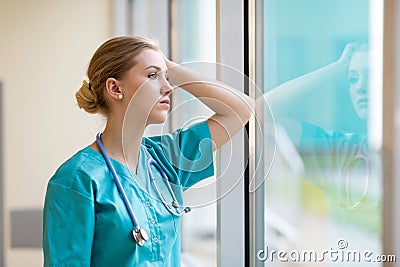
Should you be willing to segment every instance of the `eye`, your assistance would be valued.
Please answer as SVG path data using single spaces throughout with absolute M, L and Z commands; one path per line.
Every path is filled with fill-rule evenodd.
M 350 84 L 356 84 L 359 80 L 359 76 L 357 75 L 353 75 L 349 77 L 349 80 Z
M 166 70 L 164 74 L 165 75 L 165 79 L 168 83 L 169 82 L 168 73 Z
M 157 79 L 158 78 L 158 74 L 154 72 L 149 74 L 148 73 L 148 78 L 152 79 L 153 80 Z

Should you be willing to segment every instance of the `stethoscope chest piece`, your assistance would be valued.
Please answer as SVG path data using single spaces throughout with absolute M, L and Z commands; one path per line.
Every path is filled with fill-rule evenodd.
M 133 231 L 132 229 L 132 234 L 134 239 L 139 246 L 143 246 L 145 241 L 148 241 L 149 239 L 149 237 L 145 229 L 141 228 L 138 225 Z

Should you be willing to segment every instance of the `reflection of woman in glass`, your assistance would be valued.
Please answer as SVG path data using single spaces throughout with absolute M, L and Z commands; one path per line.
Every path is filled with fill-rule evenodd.
M 334 129 L 327 129 L 321 125 L 315 125 L 298 116 L 294 110 L 301 103 L 313 104 L 308 102 L 311 95 L 327 85 L 332 84 L 346 77 L 348 82 L 348 88 L 351 102 L 355 112 L 360 119 L 367 122 L 369 102 L 368 71 L 368 49 L 367 45 L 349 44 L 345 48 L 338 60 L 322 68 L 285 83 L 275 88 L 266 94 L 269 103 L 277 123 L 282 126 L 298 149 L 308 170 L 306 178 L 324 191 L 327 200 L 330 216 L 331 225 L 340 225 L 339 229 L 332 229 L 331 233 L 337 238 L 342 238 L 354 244 L 359 241 L 360 247 L 368 243 L 361 240 L 363 236 L 344 228 L 350 225 L 356 226 L 357 231 L 365 231 L 380 232 L 380 211 L 379 204 L 381 187 L 379 181 L 377 172 L 379 168 L 376 156 L 369 147 L 366 133 L 357 133 L 338 131 Z M 328 114 L 327 110 L 321 110 L 321 116 Z
M 294 143 L 299 146 L 302 133 L 301 122 L 293 112 L 298 105 L 308 100 L 311 95 L 327 85 L 332 84 L 344 77 L 349 78 L 349 92 L 352 100 L 353 106 L 358 116 L 362 119 L 366 119 L 368 111 L 368 76 L 367 48 L 365 45 L 361 46 L 351 44 L 346 46 L 340 58 L 336 61 L 324 67 L 313 72 L 309 73 L 287 82 L 275 88 L 267 93 L 267 97 L 275 118 L 277 122 L 283 125 Z M 366 101 L 358 103 L 356 102 L 361 98 Z

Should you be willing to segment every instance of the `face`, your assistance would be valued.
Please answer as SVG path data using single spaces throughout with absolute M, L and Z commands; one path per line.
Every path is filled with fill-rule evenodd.
M 137 116 L 144 116 L 146 126 L 150 124 L 162 123 L 167 119 L 170 102 L 169 96 L 172 92 L 172 88 L 167 79 L 167 67 L 161 52 L 150 49 L 144 49 L 135 59 L 137 63 L 130 69 L 125 77 L 121 81 L 121 87 L 124 91 L 124 98 L 125 96 L 130 99 L 129 109 L 132 109 Z
M 369 94 L 369 85 L 368 81 L 369 77 L 369 73 L 368 68 L 369 68 L 368 61 L 368 53 L 363 51 L 359 51 L 354 54 L 349 64 L 349 68 L 348 75 L 350 94 L 353 106 L 357 114 L 360 118 L 364 120 L 368 118 Z

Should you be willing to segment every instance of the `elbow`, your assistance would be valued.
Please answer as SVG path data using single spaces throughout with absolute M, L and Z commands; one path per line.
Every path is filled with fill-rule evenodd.
M 242 123 L 243 125 L 247 124 L 249 120 L 250 120 L 253 115 L 253 113 L 251 109 L 249 108 L 248 108 L 241 117 Z
M 231 114 L 235 116 L 231 116 L 237 118 L 234 120 L 240 121 L 242 125 L 242 126 L 246 125 L 249 120 L 250 120 L 254 113 L 252 108 L 248 105 L 244 105 L 241 109 L 237 110 L 236 110 L 235 114 Z
M 251 119 L 254 114 L 255 116 L 256 111 L 255 110 L 255 101 L 249 97 L 248 97 L 244 103 L 243 108 L 242 116 L 240 116 L 243 124 L 244 125 Z

